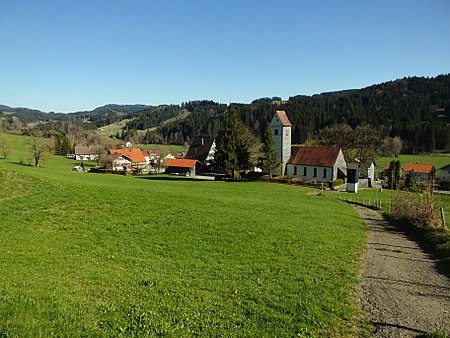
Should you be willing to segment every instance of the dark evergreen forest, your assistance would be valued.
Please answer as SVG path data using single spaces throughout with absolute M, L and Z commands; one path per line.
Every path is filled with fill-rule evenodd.
M 9 130 L 25 130 L 24 124 L 31 122 L 40 122 L 35 128 L 47 133 L 57 130 L 66 133 L 70 129 L 93 129 L 127 119 L 124 129 L 118 136 L 137 135 L 136 130 L 146 130 L 146 134 L 139 136 L 142 143 L 189 144 L 195 135 L 216 136 L 220 119 L 230 106 L 236 107 L 243 122 L 254 135 L 260 138 L 276 110 L 285 110 L 293 126 L 293 144 L 300 144 L 311 139 L 323 128 L 337 124 L 348 124 L 352 129 L 367 123 L 378 132 L 381 138 L 398 136 L 403 140 L 403 152 L 414 153 L 436 151 L 450 151 L 450 74 L 433 78 L 411 77 L 384 83 L 357 90 L 346 90 L 309 96 L 299 95 L 282 102 L 281 97 L 261 98 L 249 104 L 233 103 L 229 105 L 214 102 L 209 100 L 185 102 L 180 105 L 147 106 L 143 105 L 108 105 L 89 111 L 66 114 L 58 113 L 46 113 L 25 108 L 13 108 L 0 105 L 0 129 Z
M 238 109 L 243 122 L 252 132 L 259 136 L 263 134 L 265 126 L 270 122 L 275 110 L 285 110 L 293 126 L 293 143 L 303 143 L 314 136 L 322 128 L 339 123 L 345 123 L 354 128 L 366 122 L 378 131 L 382 137 L 388 136 L 392 137 L 399 136 L 403 140 L 405 152 L 415 153 L 450 149 L 450 75 L 442 75 L 435 78 L 427 78 L 411 77 L 372 86 L 359 90 L 353 90 L 309 96 L 300 96 L 290 97 L 288 101 L 281 101 L 277 98 L 265 98 L 256 100 L 250 104 L 230 104 Z M 161 126 L 147 135 L 147 142 L 187 144 L 196 135 L 215 135 L 218 129 L 219 118 L 227 109 L 226 105 L 208 101 L 197 101 L 185 103 L 181 106 L 191 112 L 188 118 Z

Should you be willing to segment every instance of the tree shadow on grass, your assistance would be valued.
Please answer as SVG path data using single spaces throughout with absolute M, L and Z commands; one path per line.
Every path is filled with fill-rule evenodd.
M 179 181 L 199 182 L 209 182 L 206 180 L 201 180 L 195 179 L 188 177 L 181 177 L 177 176 L 173 177 L 165 176 L 136 176 L 137 179 L 151 180 L 154 181 L 176 181 L 181 182 Z
M 18 161 L 8 161 L 8 163 L 22 166 L 33 167 L 33 165 L 29 163 L 26 163 L 22 161 L 16 162 Z

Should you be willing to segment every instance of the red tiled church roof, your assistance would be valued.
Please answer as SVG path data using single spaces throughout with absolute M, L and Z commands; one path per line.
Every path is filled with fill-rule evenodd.
M 173 167 L 190 168 L 194 167 L 198 161 L 194 159 L 178 159 L 174 158 L 176 159 L 168 159 L 166 163 L 168 167 Z
M 403 166 L 403 170 L 407 172 L 422 173 L 430 174 L 434 172 L 435 170 L 434 166 L 430 164 L 409 163 L 408 163 L 407 163 Z
M 329 167 L 333 167 L 336 163 L 340 150 L 340 148 L 330 147 L 300 147 L 292 160 L 291 164 L 300 165 L 322 166 Z
M 286 111 L 276 111 L 276 113 L 281 122 L 283 126 L 292 126 L 285 112 Z
M 122 149 L 109 149 L 109 153 L 112 155 L 118 154 L 126 157 L 131 160 L 130 161 L 134 163 L 139 162 L 146 162 L 143 152 L 138 148 L 126 148 Z

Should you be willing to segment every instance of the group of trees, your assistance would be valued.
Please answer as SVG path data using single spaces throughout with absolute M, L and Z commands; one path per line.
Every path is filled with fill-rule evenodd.
M 402 140 L 398 137 L 388 137 L 382 138 L 380 131 L 369 125 L 364 123 L 353 129 L 350 125 L 343 123 L 332 125 L 320 130 L 308 143 L 313 145 L 337 147 L 341 148 L 347 161 L 357 160 L 363 163 L 379 155 L 388 156 L 398 156 L 402 148 Z
M 219 131 L 215 140 L 216 144 L 216 149 L 213 166 L 217 169 L 231 175 L 233 179 L 236 177 L 236 172 L 240 170 L 247 169 L 251 164 L 251 141 L 252 137 L 250 132 L 243 123 L 236 108 L 231 107 L 222 117 Z M 275 150 L 270 126 L 267 124 L 263 137 L 258 162 L 262 169 L 270 174 L 273 169 L 277 167 L 279 163 L 277 154 Z

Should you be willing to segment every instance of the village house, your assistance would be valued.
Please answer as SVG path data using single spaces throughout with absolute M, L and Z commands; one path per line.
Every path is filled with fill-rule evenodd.
M 418 180 L 425 181 L 434 179 L 435 175 L 435 171 L 436 171 L 434 166 L 430 164 L 411 163 L 407 163 L 402 167 L 403 173 L 403 178 L 406 178 L 408 175 L 413 174 Z
M 448 164 L 441 168 L 440 179 L 441 181 L 446 182 L 450 182 L 450 164 Z
M 300 178 L 306 181 L 328 182 L 338 179 L 345 179 L 346 175 L 346 169 L 347 165 L 341 149 L 334 147 L 302 147 L 304 146 L 295 148 L 293 154 L 286 165 L 286 174 L 289 179 L 296 178 Z
M 373 159 L 369 159 L 362 163 L 357 160 L 356 159 L 354 163 L 349 163 L 348 166 L 353 165 L 356 169 L 358 178 L 358 182 L 360 187 L 373 187 L 373 183 L 375 178 L 375 170 L 376 164 L 374 160 Z
M 186 154 L 185 159 L 194 159 L 198 161 L 201 165 L 201 170 L 206 170 L 210 167 L 212 162 L 214 158 L 215 149 L 215 145 L 214 138 L 201 136 L 196 136 L 192 141 L 190 146 Z
M 170 174 L 184 175 L 188 176 L 192 176 L 196 175 L 197 171 L 197 168 L 199 164 L 198 160 L 192 159 L 179 159 L 175 158 L 173 159 L 168 159 L 166 162 L 167 169 L 166 167 L 165 173 Z
M 148 167 L 150 165 L 155 165 L 159 164 L 160 158 L 160 151 L 158 150 L 142 150 L 142 152 L 146 161 Z
M 109 149 L 108 154 L 116 157 L 114 159 L 112 162 L 112 170 L 123 171 L 131 172 L 132 171 L 139 173 L 143 171 L 146 167 L 147 163 L 142 150 L 138 148 L 125 148 L 121 149 Z
M 162 162 L 167 163 L 167 161 L 171 159 L 175 159 L 176 157 L 171 153 L 167 154 L 162 160 Z
M 374 160 L 373 159 L 369 159 L 363 163 L 358 163 L 358 177 L 361 179 L 368 179 L 372 181 L 375 179 L 375 172 L 376 164 Z
M 80 144 L 81 145 L 76 145 L 74 148 L 74 156 L 75 160 L 80 161 L 97 161 L 98 157 L 98 154 L 95 154 L 94 150 L 84 145 Z

